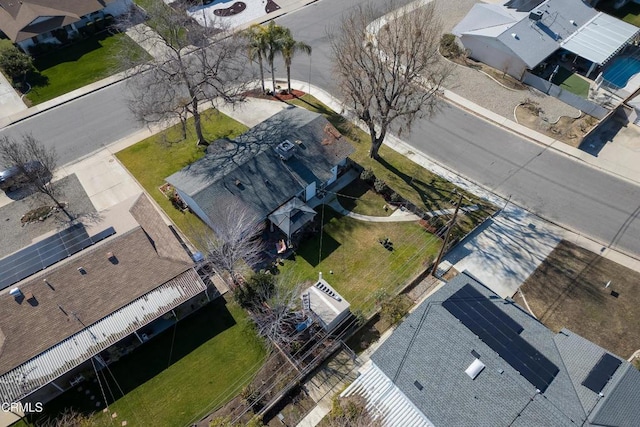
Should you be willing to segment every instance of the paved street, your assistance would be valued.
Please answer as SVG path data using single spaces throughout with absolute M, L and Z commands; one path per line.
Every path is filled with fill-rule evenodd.
M 638 186 L 598 170 L 501 129 L 454 106 L 448 105 L 434 119 L 417 122 L 410 136 L 403 135 L 403 139 L 438 162 L 504 197 L 511 195 L 513 201 L 550 220 L 592 237 L 601 243 L 640 256 L 640 222 L 636 219 L 640 212 L 640 190 Z M 292 28 L 293 36 L 313 46 L 312 64 L 309 69 L 309 59 L 303 56 L 297 57 L 292 67 L 292 77 L 301 81 L 307 81 L 337 95 L 336 83 L 331 77 L 330 48 L 326 34 L 328 28 L 339 19 L 341 9 L 351 8 L 356 1 L 323 0 L 277 20 L 279 24 Z
M 424 120 L 416 124 L 411 135 L 402 135 L 411 145 L 445 166 L 505 197 L 511 195 L 513 201 L 553 221 L 590 236 L 603 243 L 640 256 L 640 240 L 632 237 L 640 235 L 640 223 L 636 220 L 640 210 L 640 190 L 637 186 L 510 133 L 456 107 L 448 105 L 432 120 Z M 131 116 L 127 107 L 125 83 L 117 83 L 17 123 L 1 131 L 0 134 L 18 135 L 29 131 L 37 138 L 57 148 L 61 164 L 83 157 L 142 128 Z M 292 72 L 295 79 L 311 83 L 335 94 L 338 92 L 331 72 L 330 49 L 325 32 L 337 23 L 342 12 L 364 0 L 321 0 L 278 19 L 279 23 L 291 28 L 295 37 L 313 45 L 313 54 L 311 59 L 305 55 L 298 56 L 294 61 Z M 279 68 L 278 75 L 282 75 L 285 70 Z

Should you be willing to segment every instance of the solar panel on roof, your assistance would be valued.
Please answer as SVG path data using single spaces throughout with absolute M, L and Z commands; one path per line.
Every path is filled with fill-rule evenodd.
M 581 384 L 596 393 L 600 393 L 621 364 L 622 361 L 608 353 L 605 353 L 591 370 L 585 379 Z
M 471 284 L 467 284 L 442 303 L 442 306 L 461 322 L 504 360 L 540 391 L 544 392 L 560 370 L 553 363 L 519 335 L 523 331 L 523 327 L 495 305 L 496 303 L 491 301 L 475 289 Z
M 1 290 L 54 264 L 114 234 L 115 230 L 111 227 L 90 237 L 87 233 L 83 224 L 76 224 L 70 227 L 29 246 L 11 255 L 0 260 L 0 290 Z

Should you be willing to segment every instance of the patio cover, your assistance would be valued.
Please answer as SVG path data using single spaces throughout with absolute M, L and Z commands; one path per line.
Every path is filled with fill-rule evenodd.
M 622 49 L 630 39 L 640 32 L 639 28 L 616 18 L 600 12 L 591 21 L 584 25 L 564 41 L 561 45 L 561 47 L 581 57 L 600 65 L 604 64 Z
M 288 238 L 303 226 L 314 218 L 316 212 L 302 201 L 296 197 L 294 197 L 281 206 L 268 216 L 268 219 L 287 235 Z

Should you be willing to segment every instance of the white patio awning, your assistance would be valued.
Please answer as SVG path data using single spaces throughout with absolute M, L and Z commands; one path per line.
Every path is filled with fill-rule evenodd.
M 581 57 L 601 65 L 605 64 L 608 60 L 620 51 L 626 44 L 631 39 L 640 32 L 640 28 L 608 15 L 601 12 L 561 43 L 561 47 Z

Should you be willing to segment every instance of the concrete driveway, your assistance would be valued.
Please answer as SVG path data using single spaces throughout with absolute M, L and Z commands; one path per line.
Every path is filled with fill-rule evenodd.
M 514 296 L 519 287 L 541 263 L 562 239 L 560 231 L 554 226 L 518 208 L 508 208 L 494 218 L 487 220 L 484 224 L 447 254 L 444 259 L 454 265 L 456 270 L 469 272 L 503 298 Z
M 5 76 L 0 72 L 0 117 L 7 117 L 11 115 L 27 109 L 27 107 Z

